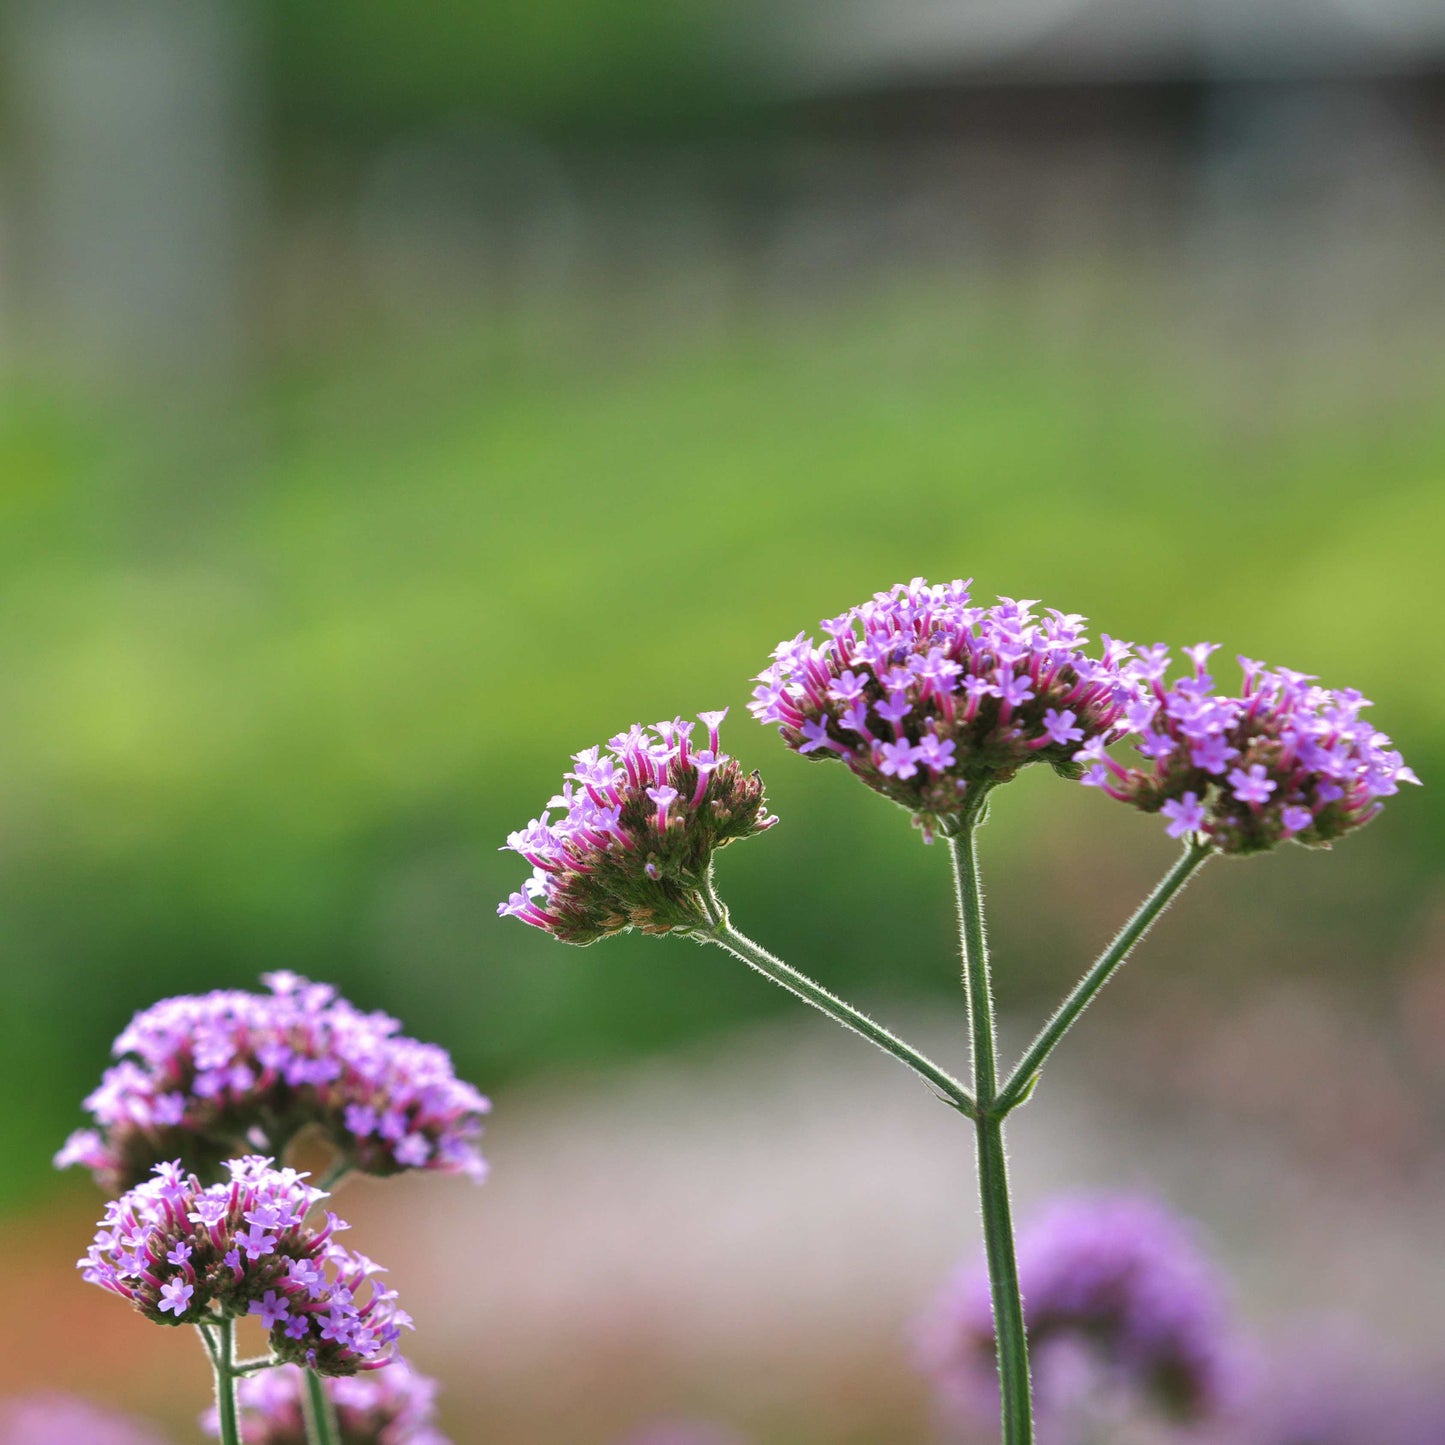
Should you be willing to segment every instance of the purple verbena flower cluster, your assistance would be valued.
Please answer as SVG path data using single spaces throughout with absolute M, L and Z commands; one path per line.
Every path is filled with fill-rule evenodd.
M 647 729 L 637 725 L 610 740 L 606 750 L 595 746 L 575 755 L 561 793 L 552 798 L 544 815 L 509 837 L 507 846 L 533 864 L 533 877 L 497 909 L 502 916 L 514 916 L 568 943 L 584 944 L 633 927 L 653 934 L 710 927 L 704 896 L 713 852 L 733 840 L 756 835 L 777 822 L 767 812 L 759 774 L 745 774 L 735 759 L 720 750 L 718 731 L 725 711 L 699 714 L 708 732 L 707 747 L 696 749 L 691 735 L 696 725 L 679 718 Z M 554 822 L 549 815 L 553 808 L 563 810 Z
M 1041 1416 L 1091 1394 L 1124 1395 L 1176 1422 L 1201 1422 L 1218 1417 L 1238 1391 L 1238 1364 L 1229 1336 L 1221 1286 L 1181 1221 L 1152 1200 L 1125 1196 L 1059 1200 L 1019 1241 L 1019 1272 Z M 987 1279 L 970 1268 L 949 1285 L 923 1335 L 924 1362 L 958 1412 L 986 1417 L 998 1408 L 993 1320 Z M 1079 1367 L 1088 1372 L 1089 1390 L 1079 1389 Z
M 1402 782 L 1419 782 L 1385 735 L 1360 716 L 1370 702 L 1354 689 L 1332 690 L 1317 686 L 1309 675 L 1240 658 L 1244 681 L 1240 696 L 1220 695 L 1207 668 L 1213 643 L 1184 649 L 1193 670 L 1165 687 L 1171 657 L 1165 645 L 1142 649 L 1130 668 L 1142 686 L 1127 711 L 1127 722 L 1146 764 L 1129 769 L 1105 753 L 1106 738 L 1091 738 L 1074 756 L 1088 767 L 1083 782 L 1144 810 L 1164 815 L 1170 836 L 1202 835 L 1218 850 L 1235 855 L 1261 852 L 1288 840 L 1321 848 L 1373 818 Z
M 367 1374 L 330 1380 L 325 1387 L 334 1407 L 342 1445 L 451 1445 L 435 1426 L 436 1382 L 412 1368 L 408 1361 L 398 1356 L 384 1368 Z M 293 1366 L 283 1366 L 241 1379 L 237 1388 L 243 1445 L 308 1445 L 303 1408 L 305 1385 L 303 1371 Z M 209 1434 L 219 1435 L 219 1422 L 213 1408 L 202 1420 Z
M 349 1227 L 330 1212 L 319 1229 L 305 1223 L 312 1206 L 327 1196 L 294 1170 L 273 1168 L 271 1159 L 253 1156 L 226 1162 L 227 1182 L 204 1186 L 175 1161 L 156 1166 L 153 1177 L 108 1204 L 92 1245 L 77 1265 L 85 1280 L 129 1300 L 147 1319 L 166 1324 L 196 1324 L 223 1317 L 259 1315 L 277 1357 L 332 1375 L 348 1375 L 387 1364 L 402 1328 L 411 1328 L 410 1317 L 396 1305 L 396 1293 L 376 1283 L 381 1267 L 335 1243 L 334 1234 Z
M 1031 763 L 1047 762 L 1069 777 L 1079 776 L 1075 754 L 1082 743 L 1108 740 L 1125 728 L 1125 708 L 1137 690 L 1126 668 L 1130 647 L 1105 636 L 1101 659 L 1085 657 L 1084 618 L 1050 609 L 1039 618 L 1032 602 L 1001 599 L 991 608 L 973 605 L 968 580 L 933 586 L 916 578 L 820 624 L 828 639 L 820 645 L 803 633 L 775 649 L 772 663 L 759 677 L 750 711 L 763 723 L 775 723 L 788 746 L 806 757 L 838 759 L 872 788 L 910 810 L 926 832 L 961 811 L 973 785 L 1005 781 Z
M 472 1085 L 457 1078 L 446 1050 L 401 1035 L 399 1022 L 381 1013 L 363 1013 L 326 986 L 283 971 L 264 976 L 269 994 L 227 991 L 166 999 L 137 1014 L 113 1045 L 118 1059 L 84 1103 L 98 1127 L 75 1132 L 56 1156 L 56 1166 L 86 1165 L 108 1192 L 119 1193 L 145 1179 L 155 1163 L 175 1157 L 205 1178 L 218 1178 L 221 1161 L 258 1148 L 280 1155 L 303 1129 L 319 1129 L 340 1156 L 339 1164 L 381 1176 L 419 1168 L 481 1178 L 486 1170 L 477 1145 L 489 1103 Z

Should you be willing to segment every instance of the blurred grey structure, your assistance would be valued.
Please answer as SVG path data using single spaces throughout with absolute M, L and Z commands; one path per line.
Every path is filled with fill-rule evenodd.
M 4 144 L 0 284 L 13 355 L 104 378 L 231 376 L 253 341 L 325 343 L 364 323 L 503 328 L 535 340 L 591 327 L 588 311 L 626 310 L 611 342 L 713 327 L 916 273 L 972 288 L 1014 287 L 1042 331 L 1109 335 L 1129 311 L 1186 353 L 1243 354 L 1276 385 L 1272 356 L 1309 354 L 1343 390 L 1368 382 L 1388 392 L 1437 354 L 1445 287 L 1445 3 L 1416 0 L 789 0 L 753 40 L 754 82 L 742 104 L 765 111 L 764 122 L 717 134 L 535 135 L 482 113 L 446 114 L 309 142 L 304 181 L 279 184 L 293 137 L 271 128 L 243 0 L 19 0 L 4 30 L 13 101 Z
M 257 127 L 245 14 L 230 0 L 21 0 L 5 17 L 4 37 L 13 126 L 7 167 L 13 242 L 7 254 L 10 321 L 29 354 L 66 372 L 112 380 L 201 381 L 223 379 L 235 371 L 244 352 L 249 262 L 256 229 Z

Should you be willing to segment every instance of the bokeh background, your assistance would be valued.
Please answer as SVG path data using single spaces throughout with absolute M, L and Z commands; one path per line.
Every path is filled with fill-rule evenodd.
M 1333 854 L 1285 853 L 1207 871 L 1087 1021 L 1013 1131 L 1022 1213 L 1067 1184 L 1150 1189 L 1196 1217 L 1234 1285 L 1241 1325 L 1271 1348 L 1328 1326 L 1428 1367 L 1441 1353 L 1445 1160 L 1445 703 L 1440 636 L 1445 485 L 1445 11 L 1428 0 L 791 0 L 768 7 L 667 0 L 399 4 L 362 0 L 10 0 L 0 36 L 0 1257 L 14 1307 L 0 1326 L 0 1395 L 51 1386 L 126 1406 L 193 1441 L 205 1370 L 192 1340 L 148 1327 L 72 1274 L 100 1199 L 48 1165 L 129 1014 L 168 992 L 252 984 L 263 969 L 293 967 L 443 1043 L 496 1101 L 487 1186 L 429 1179 L 350 1188 L 343 1204 L 421 1322 L 412 1356 L 445 1383 L 444 1423 L 460 1445 L 605 1445 L 659 1416 L 710 1417 L 772 1445 L 926 1441 L 931 1404 L 912 1362 L 911 1324 L 976 1239 L 969 1137 L 906 1076 L 725 959 L 676 941 L 626 938 L 572 951 L 493 913 L 519 872 L 497 845 L 545 803 L 571 753 L 634 722 L 729 704 L 728 747 L 764 773 L 781 827 L 724 858 L 725 895 L 750 933 L 962 1064 L 946 858 L 838 769 L 805 767 L 741 708 L 773 645 L 900 578 L 974 576 L 980 593 L 1037 596 L 1138 641 L 1206 639 L 1362 689 L 1426 784 Z M 1006 1038 L 1019 1042 L 1173 856 L 1158 826 L 1055 779 L 1026 776 L 1000 798 L 984 841 Z

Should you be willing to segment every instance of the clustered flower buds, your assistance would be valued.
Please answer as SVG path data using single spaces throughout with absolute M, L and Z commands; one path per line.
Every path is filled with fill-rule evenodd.
M 436 1382 L 414 1370 L 406 1360 L 397 1356 L 384 1368 L 368 1374 L 329 1381 L 326 1389 L 336 1413 L 342 1445 L 450 1445 L 435 1427 Z M 294 1366 L 284 1366 L 241 1379 L 238 1388 L 243 1445 L 308 1445 L 303 1409 L 304 1375 Z M 219 1423 L 213 1410 L 204 1421 L 211 1435 L 219 1435 Z
M 1128 709 L 1128 724 L 1146 764 L 1128 769 L 1106 754 L 1103 739 L 1091 739 L 1075 756 L 1088 767 L 1083 782 L 1145 811 L 1162 813 L 1172 837 L 1200 835 L 1221 852 L 1240 855 L 1264 851 L 1288 840 L 1322 848 L 1373 818 L 1402 782 L 1419 782 L 1385 735 L 1360 716 L 1370 702 L 1354 689 L 1332 690 L 1317 686 L 1309 675 L 1240 658 L 1245 682 L 1239 697 L 1216 694 L 1207 666 L 1214 643 L 1184 649 L 1193 671 L 1166 689 L 1164 678 L 1171 661 L 1167 647 L 1142 648 L 1132 667 L 1143 687 Z
M 608 741 L 608 751 L 595 746 L 573 756 L 575 766 L 541 818 L 509 836 L 507 845 L 533 865 L 533 877 L 497 910 L 546 931 L 566 943 L 584 944 L 633 927 L 652 934 L 711 927 L 705 896 L 713 852 L 729 842 L 759 834 L 777 821 L 766 813 L 762 781 L 720 750 L 718 731 L 726 710 L 699 714 L 708 732 L 707 747 L 696 750 L 691 736 L 696 725 L 678 718 L 647 729 L 637 725 Z M 551 809 L 563 810 L 552 822 Z
M 1029 763 L 1048 763 L 1066 776 L 1079 776 L 1074 757 L 1081 743 L 1107 740 L 1119 732 L 1135 687 L 1124 670 L 1131 649 L 1106 637 L 1100 660 L 1085 657 L 1084 618 L 1054 611 L 1036 618 L 1032 602 L 1003 599 L 988 609 L 972 605 L 967 580 L 932 586 L 917 578 L 821 624 L 829 639 L 820 646 L 803 633 L 775 649 L 772 665 L 759 676 L 751 711 L 762 723 L 776 723 L 786 744 L 804 756 L 838 759 L 869 786 L 911 811 L 926 835 L 962 810 L 974 785 L 1008 780 Z
M 345 1166 L 380 1176 L 420 1168 L 481 1178 L 486 1170 L 477 1145 L 489 1103 L 473 1086 L 456 1078 L 446 1050 L 400 1035 L 400 1023 L 382 1013 L 363 1013 L 326 986 L 280 971 L 264 976 L 269 994 L 227 991 L 166 999 L 137 1014 L 112 1048 L 120 1062 L 107 1070 L 98 1089 L 84 1102 L 98 1127 L 75 1132 L 56 1156 L 56 1166 L 85 1165 L 108 1192 L 117 1193 L 145 1179 L 156 1161 L 175 1158 L 205 1178 L 216 1178 L 221 1161 L 261 1147 L 278 1154 L 305 1128 L 321 1130 Z
M 330 1212 L 319 1229 L 305 1223 L 312 1206 L 328 1196 L 293 1170 L 273 1168 L 271 1159 L 252 1156 L 226 1162 L 229 1181 L 204 1187 L 175 1161 L 156 1166 L 153 1177 L 108 1205 L 90 1249 L 77 1265 L 84 1279 L 128 1300 L 147 1318 L 163 1324 L 197 1324 L 220 1318 L 257 1315 L 269 1332 L 272 1350 L 281 1360 L 306 1365 L 324 1375 L 349 1375 L 388 1364 L 402 1328 L 411 1328 L 410 1317 L 396 1306 L 396 1293 L 375 1283 L 381 1267 L 335 1243 L 334 1234 L 349 1227 Z
M 1126 1197 L 1060 1200 L 1019 1241 L 1019 1270 L 1041 1417 L 1096 1405 L 1103 1399 L 1126 1400 L 1180 1423 L 1215 1420 L 1235 1399 L 1241 1386 L 1239 1359 L 1228 1329 L 1221 1285 L 1182 1221 L 1149 1199 Z M 997 1408 L 997 1377 L 993 1320 L 987 1279 L 971 1269 L 948 1287 L 924 1338 L 924 1360 L 957 1410 L 986 1416 Z

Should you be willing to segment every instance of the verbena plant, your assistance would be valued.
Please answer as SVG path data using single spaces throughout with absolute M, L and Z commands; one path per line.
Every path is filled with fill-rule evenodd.
M 941 837 L 951 854 L 972 1065 L 967 1084 L 739 930 L 718 894 L 712 860 L 719 847 L 770 828 L 761 781 L 719 748 L 720 713 L 704 713 L 705 747 L 684 719 L 630 729 L 581 753 L 545 812 L 507 842 L 533 866 L 532 877 L 498 909 L 569 943 L 584 944 L 628 929 L 677 934 L 717 946 L 906 1064 L 973 1127 L 1005 1445 L 1026 1445 L 1033 1437 L 1028 1334 L 1016 1260 L 1004 1135 L 1005 1121 L 1031 1095 L 1053 1050 L 1174 897 L 1210 858 L 1267 852 L 1287 842 L 1323 848 L 1372 819 L 1403 781 L 1418 782 L 1388 739 L 1361 716 L 1369 701 L 1353 690 L 1329 690 L 1302 674 L 1242 658 L 1239 691 L 1219 691 L 1208 667 L 1214 644 L 1184 648 L 1187 665 L 1171 682 L 1168 646 L 1138 647 L 1107 637 L 1091 656 L 1081 617 L 1006 598 L 989 607 L 974 605 L 968 581 L 934 586 L 916 578 L 822 623 L 822 643 L 802 633 L 775 649 L 750 709 L 800 755 L 836 764 L 910 813 L 925 842 Z M 1163 820 L 1183 853 L 1006 1072 L 1000 1068 L 976 839 L 998 789 L 1035 763 Z M 1135 758 L 1121 762 L 1109 750 L 1130 743 Z

